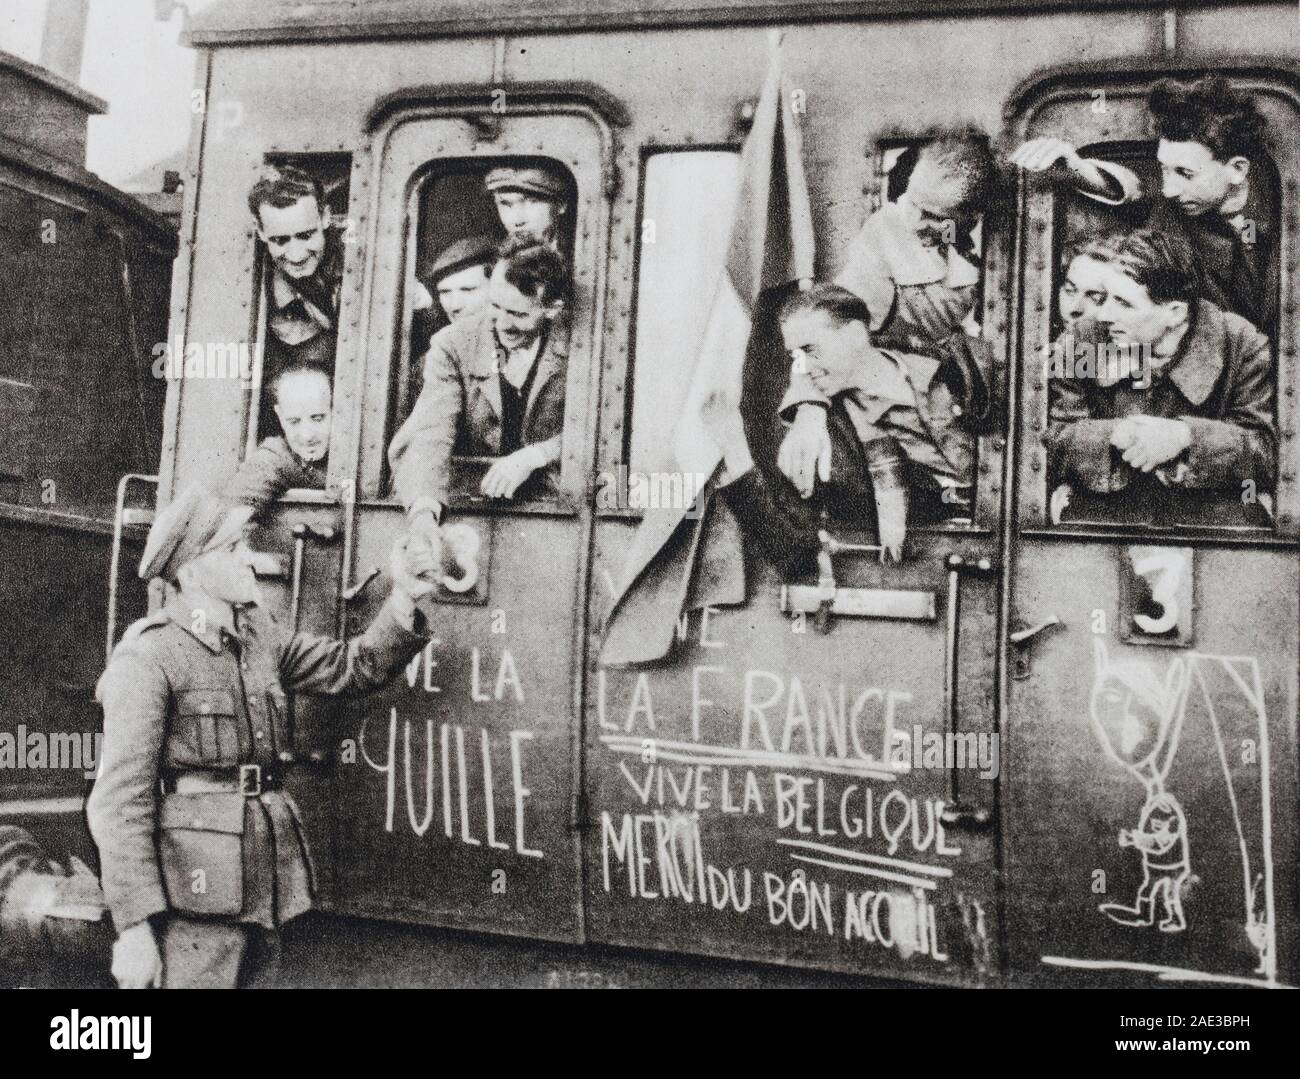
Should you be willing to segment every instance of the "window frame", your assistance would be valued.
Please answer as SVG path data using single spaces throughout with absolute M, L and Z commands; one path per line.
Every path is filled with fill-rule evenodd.
M 1050 345 L 1055 311 L 1059 253 L 1058 241 L 1072 193 L 1021 178 L 1017 218 L 1020 330 L 1016 347 L 1021 356 L 1017 491 L 1018 529 L 1027 536 L 1190 544 L 1212 543 L 1231 546 L 1293 547 L 1300 541 L 1300 487 L 1295 480 L 1300 451 L 1295 439 L 1296 421 L 1295 394 L 1300 375 L 1297 353 L 1300 348 L 1300 276 L 1288 270 L 1287 255 L 1296 242 L 1300 148 L 1277 139 L 1270 160 L 1278 178 L 1279 333 L 1273 344 L 1276 363 L 1277 482 L 1274 491 L 1274 527 L 1182 524 L 1137 526 L 1121 522 L 1067 521 L 1053 526 L 1048 518 L 1048 467 L 1045 441 L 1050 397 L 1043 349 Z M 1079 73 L 1072 69 L 1038 83 L 1009 102 L 1007 113 L 1016 117 L 1008 135 L 1013 146 L 1040 134 L 1061 134 L 1050 118 L 1051 107 L 1077 108 L 1093 104 L 1100 88 L 1107 102 L 1125 101 L 1126 113 L 1106 123 L 1106 138 L 1080 142 L 1081 151 L 1152 142 L 1143 104 L 1153 84 L 1166 76 L 1187 80 L 1211 73 L 1224 74 L 1257 98 L 1278 99 L 1300 120 L 1300 79 L 1288 72 L 1254 69 L 1238 72 L 1229 63 L 1212 69 L 1153 66 L 1099 78 L 1096 72 Z M 1026 101 L 1026 93 L 1037 90 L 1036 100 Z
M 575 181 L 574 227 L 574 287 L 559 495 L 522 503 L 452 498 L 450 511 L 571 516 L 577 514 L 587 488 L 600 347 L 602 335 L 614 152 L 613 134 L 600 102 L 522 86 L 511 92 L 509 112 L 496 110 L 490 90 L 478 87 L 472 103 L 453 87 L 443 95 L 437 88 L 380 104 L 372 113 L 373 130 L 365 153 L 363 251 L 365 269 L 360 312 L 342 323 L 337 374 L 348 379 L 346 424 L 352 458 L 336 475 L 331 458 L 331 481 L 355 485 L 356 503 L 392 507 L 400 501 L 388 491 L 387 446 L 397 428 L 390 423 L 397 340 L 406 305 L 403 285 L 398 296 L 381 293 L 397 273 L 404 283 L 408 264 L 392 265 L 391 245 L 402 240 L 415 182 L 444 161 L 475 159 L 503 161 L 549 157 L 564 165 Z M 414 123 L 433 137 L 430 154 L 415 162 L 408 151 L 397 161 L 390 155 L 403 129 Z M 544 125 L 550 123 L 559 144 L 547 146 Z M 579 157 L 579 145 L 597 150 L 587 158 Z M 413 241 L 405 236 L 404 252 Z

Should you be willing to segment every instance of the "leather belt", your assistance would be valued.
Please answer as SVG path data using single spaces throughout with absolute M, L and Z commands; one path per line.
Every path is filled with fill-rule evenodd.
M 209 770 L 196 770 L 177 773 L 169 779 L 163 780 L 162 787 L 164 793 L 192 794 L 211 793 L 238 793 L 246 797 L 256 797 L 267 791 L 280 789 L 279 776 L 255 764 L 246 764 L 233 769 Z

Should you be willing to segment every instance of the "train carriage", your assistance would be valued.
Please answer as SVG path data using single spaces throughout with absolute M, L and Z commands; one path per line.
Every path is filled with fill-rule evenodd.
M 417 269 L 450 238 L 497 227 L 481 180 L 494 166 L 542 163 L 564 177 L 572 196 L 563 244 L 574 270 L 558 490 L 501 503 L 477 495 L 483 460 L 458 458 L 450 515 L 477 535 L 481 572 L 470 591 L 441 590 L 425 603 L 435 638 L 387 690 L 339 708 L 296 700 L 289 775 L 318 858 L 323 909 L 310 938 L 324 956 L 346 936 L 350 980 L 388 979 L 366 947 L 399 936 L 407 953 L 398 978 L 422 981 L 456 942 L 524 956 L 537 940 L 575 945 L 548 961 L 567 970 L 615 970 L 623 947 L 672 954 L 676 970 L 709 971 L 707 956 L 940 985 L 1295 983 L 1299 494 L 1295 436 L 1297 152 L 1299 19 L 1287 3 L 935 3 L 922 0 L 613 3 L 384 0 L 367 4 L 223 3 L 193 19 L 202 102 L 191 143 L 169 336 L 190 343 L 266 342 L 267 270 L 244 196 L 266 162 L 292 163 L 331 183 L 345 243 L 327 488 L 286 494 L 255 537 L 279 618 L 327 634 L 360 632 L 386 593 L 386 553 L 406 526 L 385 453 L 412 404 L 425 343 L 411 328 Z M 607 487 L 654 475 L 683 407 L 735 211 L 743 145 L 771 59 L 773 29 L 798 109 L 819 279 L 834 277 L 866 215 L 897 195 L 899 164 L 936 131 L 980 130 L 1001 150 L 1050 134 L 1117 161 L 1150 162 L 1154 143 L 1143 103 L 1156 81 L 1222 71 L 1254 94 L 1272 129 L 1281 257 L 1276 352 L 1279 461 L 1270 527 L 1056 518 L 1046 444 L 1050 348 L 1061 251 L 1094 221 L 1076 194 L 1007 167 L 980 220 L 979 334 L 991 349 L 992 422 L 980 435 L 970 514 L 914 528 L 901 565 L 880 565 L 870 532 L 840 523 L 823 536 L 817 575 L 787 578 L 747 543 L 745 602 L 683 611 L 668 655 L 633 667 L 602 664 L 601 647 L 645 508 Z M 159 499 L 197 480 L 225 480 L 274 425 L 253 378 L 179 378 L 168 383 Z M 1162 868 L 1133 842 L 1160 815 L 1182 839 L 1182 876 L 1167 887 L 1183 918 L 1146 918 Z M 394 922 L 524 939 L 515 944 L 415 932 Z M 780 428 L 760 422 L 754 457 L 771 462 Z M 293 975 L 308 983 L 326 977 L 308 954 Z

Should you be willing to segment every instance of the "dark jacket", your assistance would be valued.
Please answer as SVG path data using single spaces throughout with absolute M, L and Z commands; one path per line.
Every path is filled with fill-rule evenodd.
M 272 928 L 312 907 L 312 863 L 292 796 L 279 790 L 248 799 L 237 793 L 160 794 L 160 780 L 188 770 L 229 770 L 245 763 L 277 768 L 280 753 L 291 747 L 286 690 L 335 695 L 379 687 L 426 639 L 401 627 L 386 604 L 363 636 L 344 642 L 305 634 L 289 635 L 269 615 L 254 606 L 242 618 L 238 639 L 214 627 L 199 627 L 180 593 L 159 612 L 132 625 L 116 648 L 97 690 L 104 709 L 104 747 L 99 775 L 87 803 L 88 822 L 100 854 L 104 893 L 118 932 L 169 909 L 238 919 Z
M 1138 390 L 1129 379 L 1107 387 L 1094 378 L 1054 377 L 1050 384 L 1050 422 L 1046 440 L 1055 479 L 1100 495 L 1127 490 L 1128 499 L 1142 499 L 1142 488 L 1152 484 L 1187 494 L 1225 497 L 1240 504 L 1244 484 L 1251 481 L 1260 494 L 1269 491 L 1275 479 L 1277 445 L 1274 408 L 1275 372 L 1267 339 L 1244 319 L 1201 299 L 1192 308 L 1190 326 L 1172 360 L 1153 375 L 1150 387 Z M 1182 455 L 1151 474 L 1136 473 L 1109 442 L 1121 419 L 1139 414 L 1184 420 L 1191 429 L 1191 443 Z M 1096 352 L 1109 342 L 1105 326 L 1086 318 L 1074 326 L 1074 351 Z M 1052 371 L 1069 371 L 1064 342 L 1058 342 Z
M 1202 296 L 1223 310 L 1239 314 L 1276 342 L 1278 329 L 1279 245 L 1277 241 L 1278 206 L 1267 176 L 1253 176 L 1245 204 L 1232 221 L 1213 211 L 1190 217 L 1175 202 L 1161 195 L 1158 181 L 1148 185 L 1130 168 L 1113 162 L 1093 160 L 1112 184 L 1112 197 L 1084 192 L 1089 199 L 1126 208 L 1121 212 L 1130 227 L 1147 226 L 1179 235 L 1192 247 L 1202 282 Z

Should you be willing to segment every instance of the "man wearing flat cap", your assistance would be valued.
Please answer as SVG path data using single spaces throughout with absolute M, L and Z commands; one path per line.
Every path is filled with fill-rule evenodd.
M 500 167 L 492 169 L 485 178 L 486 191 L 492 196 L 502 223 L 509 235 L 528 233 L 558 250 L 561 220 L 568 211 L 569 188 L 564 178 L 554 169 L 542 166 L 525 167 Z
M 450 322 L 454 322 L 482 311 L 486 305 L 488 278 L 496 256 L 496 244 L 489 236 L 478 235 L 463 238 L 449 245 L 440 252 L 426 275 L 441 307 Z
M 284 631 L 261 607 L 248 548 L 224 501 L 200 486 L 187 489 L 158 514 L 146 544 L 139 576 L 162 579 L 175 588 L 162 610 L 131 625 L 116 648 L 96 691 L 104 709 L 104 745 L 99 775 L 87 802 L 88 824 L 99 850 L 104 893 L 118 934 L 111 969 L 121 987 L 235 987 L 273 969 L 280 926 L 313 907 L 313 867 L 297 806 L 280 781 L 295 761 L 285 692 L 349 695 L 379 687 L 426 642 L 414 600 L 430 589 L 413 576 L 430 568 L 414 565 L 402 544 L 393 551 L 394 590 L 364 635 L 347 642 Z

